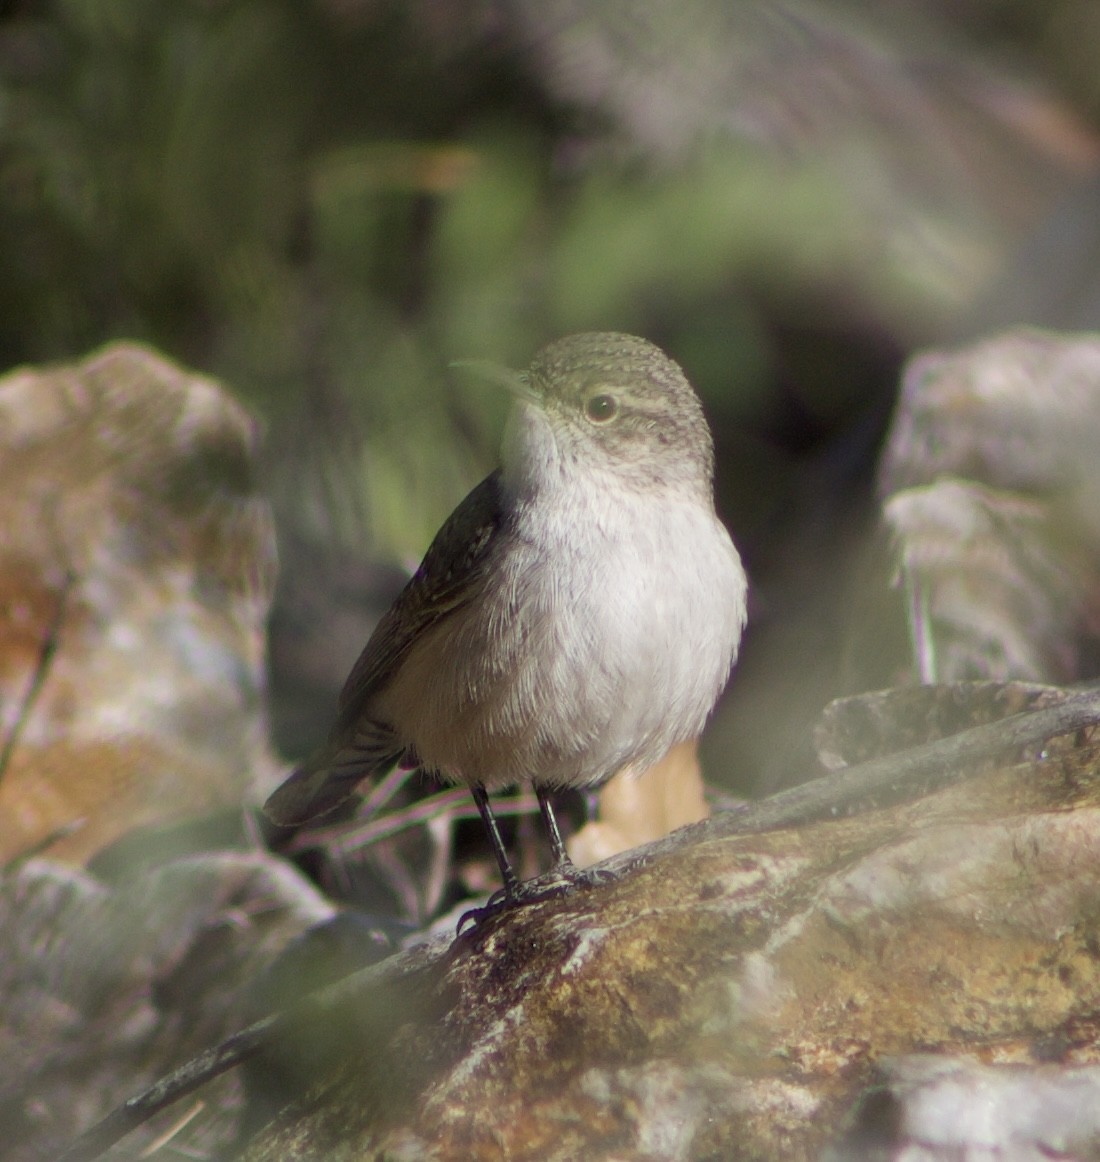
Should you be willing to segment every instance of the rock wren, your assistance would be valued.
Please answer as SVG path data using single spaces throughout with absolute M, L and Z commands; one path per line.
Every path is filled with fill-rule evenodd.
M 577 874 L 565 851 L 548 795 L 557 788 L 594 786 L 628 764 L 644 770 L 677 743 L 699 735 L 736 658 L 746 616 L 746 578 L 736 549 L 713 508 L 713 443 L 699 400 L 679 367 L 647 340 L 618 333 L 585 333 L 562 338 L 539 351 L 527 372 L 507 374 L 515 400 L 505 436 L 501 466 L 470 493 L 439 531 L 418 570 L 376 627 L 343 688 L 328 744 L 269 797 L 264 809 L 275 823 L 290 828 L 327 813 L 348 797 L 364 777 L 401 762 L 470 788 L 500 864 L 507 902 L 524 896 L 499 835 L 487 793 L 518 782 L 533 784 L 549 835 L 555 871 L 565 879 Z

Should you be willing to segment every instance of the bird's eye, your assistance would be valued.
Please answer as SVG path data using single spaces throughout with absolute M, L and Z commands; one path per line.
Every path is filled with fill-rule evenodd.
M 604 424 L 609 422 L 617 416 L 619 411 L 619 404 L 617 399 L 612 395 L 604 393 L 594 395 L 588 399 L 585 405 L 585 412 L 589 420 L 598 424 Z

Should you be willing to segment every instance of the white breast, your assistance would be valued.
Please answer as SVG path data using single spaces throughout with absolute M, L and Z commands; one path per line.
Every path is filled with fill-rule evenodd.
M 692 497 L 666 495 L 657 500 L 612 488 L 593 491 L 590 510 L 581 515 L 583 531 L 572 529 L 573 544 L 580 542 L 571 573 L 572 592 L 566 595 L 567 620 L 572 621 L 573 648 L 562 651 L 568 656 L 582 643 L 574 672 L 586 675 L 575 722 L 598 721 L 603 726 L 587 757 L 591 779 L 600 779 L 628 762 L 644 767 L 658 760 L 673 744 L 698 735 L 728 677 L 744 628 L 747 586 L 740 560 L 726 530 L 709 509 Z M 562 675 L 563 706 L 570 706 L 569 677 Z M 581 771 L 564 781 L 588 781 Z
M 711 510 L 692 495 L 640 496 L 609 481 L 600 488 L 589 478 L 583 491 L 570 490 L 568 503 L 546 491 L 520 512 L 520 535 L 489 598 L 445 620 L 412 651 L 387 697 L 386 715 L 426 765 L 452 780 L 497 787 L 521 781 L 557 786 L 594 784 L 629 762 L 644 767 L 658 760 L 674 743 L 698 735 L 727 679 L 745 623 L 746 579 L 734 546 Z

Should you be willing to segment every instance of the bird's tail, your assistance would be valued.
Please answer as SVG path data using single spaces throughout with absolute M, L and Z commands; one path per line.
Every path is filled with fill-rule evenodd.
M 395 748 L 392 738 L 358 738 L 350 745 L 337 746 L 329 745 L 297 769 L 265 802 L 263 811 L 273 823 L 282 828 L 298 827 L 334 812 L 352 796 L 357 786 L 369 775 L 392 766 L 401 757 L 401 748 Z

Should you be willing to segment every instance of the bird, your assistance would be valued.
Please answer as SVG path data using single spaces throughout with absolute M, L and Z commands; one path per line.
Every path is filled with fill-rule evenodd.
M 532 785 L 549 838 L 554 878 L 577 879 L 549 798 L 558 789 L 595 787 L 626 766 L 644 771 L 674 746 L 700 734 L 736 662 L 746 619 L 748 582 L 738 551 L 714 508 L 714 443 L 699 399 L 679 365 L 647 339 L 615 332 L 587 332 L 559 338 L 538 351 L 526 372 L 498 371 L 513 397 L 498 468 L 472 490 L 438 531 L 419 567 L 375 628 L 346 680 L 329 740 L 268 798 L 263 810 L 279 828 L 298 828 L 339 808 L 363 780 L 401 763 L 470 789 L 501 871 L 503 905 L 531 896 L 512 869 L 488 794 L 516 783 Z

